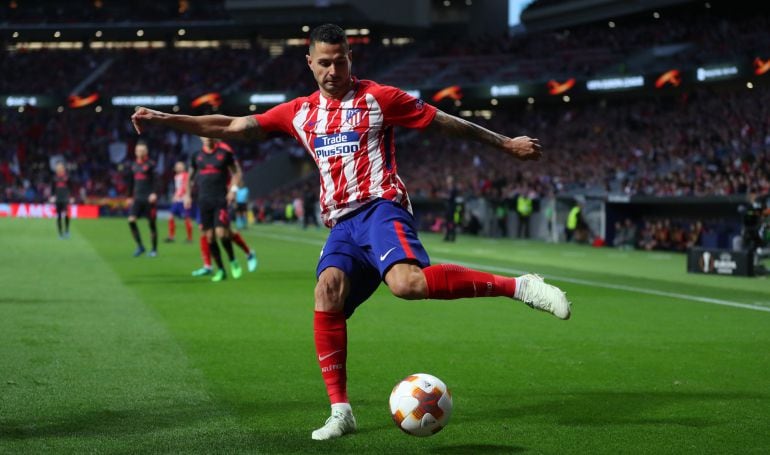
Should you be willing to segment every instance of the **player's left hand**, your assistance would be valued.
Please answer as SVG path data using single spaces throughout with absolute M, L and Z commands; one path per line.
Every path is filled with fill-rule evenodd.
M 531 138 L 527 136 L 519 136 L 506 141 L 503 146 L 506 151 L 515 157 L 521 160 L 539 160 L 542 155 L 542 148 L 537 138 Z
M 148 198 L 148 202 L 152 204 L 154 204 L 157 200 L 157 196 L 155 193 L 151 193 Z
M 143 127 L 146 123 L 156 121 L 168 116 L 163 112 L 143 107 L 137 107 L 135 113 L 131 117 L 132 122 L 135 129 L 138 134 L 142 134 Z
M 75 204 L 75 199 L 74 197 L 70 197 L 69 202 L 69 204 Z
M 235 199 L 235 192 L 231 191 L 228 191 L 226 198 L 228 205 L 232 205 Z

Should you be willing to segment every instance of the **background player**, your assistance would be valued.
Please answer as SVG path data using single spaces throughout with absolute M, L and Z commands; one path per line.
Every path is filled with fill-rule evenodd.
M 199 222 L 199 228 L 201 232 L 200 241 L 200 250 L 203 263 L 202 267 L 193 271 L 191 276 L 198 277 L 210 275 L 213 273 L 210 250 L 208 242 L 203 232 L 202 226 Z M 255 271 L 258 265 L 258 260 L 254 251 L 248 245 L 238 231 L 233 229 L 231 224 L 229 230 L 232 241 L 247 255 L 247 268 L 249 272 Z
M 57 219 L 57 226 L 59 237 L 63 239 L 69 238 L 69 232 L 70 220 L 68 208 L 69 204 L 74 202 L 70 195 L 70 186 L 68 174 L 64 163 L 60 161 L 55 166 L 55 174 L 53 178 L 51 192 L 51 203 L 55 204 Z
M 276 106 L 263 114 L 236 118 L 222 115 L 190 116 L 168 114 L 144 108 L 138 108 L 131 119 L 140 134 L 145 122 L 158 123 L 193 134 L 230 139 L 257 139 L 272 131 L 282 131 L 295 137 L 315 160 L 320 171 L 322 218 L 331 231 L 322 250 L 316 273 L 314 330 L 317 358 L 332 406 L 331 415 L 322 427 L 312 432 L 312 439 L 331 439 L 355 431 L 356 423 L 347 397 L 346 374 L 347 341 L 346 320 L 384 281 L 394 295 L 406 299 L 454 299 L 468 297 L 504 296 L 522 301 L 532 307 L 565 319 L 570 318 L 570 305 L 563 292 L 534 275 L 504 277 L 449 264 L 432 265 L 417 235 L 405 186 L 396 172 L 393 126 L 400 126 L 418 129 L 430 128 L 443 134 L 474 140 L 495 147 L 518 159 L 537 160 L 542 154 L 538 140 L 524 136 L 512 138 L 493 132 L 473 123 L 445 113 L 395 88 L 357 79 L 351 76 L 352 57 L 344 31 L 336 25 L 326 24 L 311 31 L 307 63 L 317 82 L 320 91 Z
M 229 229 L 230 223 L 228 206 L 234 199 L 237 186 L 228 190 L 228 181 L 240 182 L 241 176 L 241 170 L 232 150 L 226 143 L 208 138 L 202 137 L 203 146 L 201 150 L 192 156 L 189 180 L 197 185 L 199 215 L 203 233 L 208 242 L 208 250 L 219 268 L 211 279 L 216 282 L 226 279 L 227 275 L 224 269 L 217 239 L 221 242 L 229 259 L 232 276 L 237 279 L 242 275 L 242 270 L 234 255 L 231 234 Z M 188 184 L 184 203 L 186 208 L 192 205 L 191 191 L 192 185 Z M 249 268 L 256 268 L 256 258 L 249 257 Z
M 186 187 L 188 183 L 188 174 L 185 163 L 180 161 L 175 164 L 175 169 L 174 184 L 175 186 L 170 213 L 171 212 L 168 224 L 169 233 L 165 241 L 170 243 L 175 241 L 175 229 L 176 227 L 175 218 L 179 218 L 184 220 L 186 235 L 186 243 L 192 243 L 193 227 L 191 216 L 194 206 L 189 208 L 184 208 L 184 197 L 186 193 Z
M 235 215 L 236 225 L 237 229 L 246 229 L 248 226 L 248 212 L 249 190 L 246 185 L 242 185 L 236 190 L 234 211 Z
M 128 189 L 130 196 L 127 201 L 130 206 L 128 221 L 131 232 L 137 246 L 133 257 L 138 257 L 146 251 L 142 241 L 136 221 L 138 217 L 147 217 L 149 226 L 152 248 L 148 256 L 157 257 L 157 228 L 156 224 L 157 208 L 157 196 L 155 188 L 155 163 L 150 159 L 147 144 L 142 141 L 138 141 L 135 147 L 135 161 L 131 164 Z

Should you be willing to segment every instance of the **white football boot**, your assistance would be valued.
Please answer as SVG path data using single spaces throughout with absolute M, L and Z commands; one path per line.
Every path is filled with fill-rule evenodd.
M 356 431 L 356 421 L 350 408 L 346 409 L 333 409 L 331 415 L 326 421 L 324 426 L 312 432 L 312 439 L 317 440 L 325 440 L 337 438 Z
M 544 282 L 541 276 L 534 274 L 527 274 L 516 278 L 516 289 L 514 298 L 522 301 L 532 308 L 551 313 L 558 318 L 565 320 L 570 318 L 571 312 L 570 308 L 571 304 L 566 298 L 566 294 L 557 287 Z

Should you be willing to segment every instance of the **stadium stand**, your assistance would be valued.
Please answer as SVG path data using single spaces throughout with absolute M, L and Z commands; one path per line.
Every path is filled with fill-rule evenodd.
M 770 89 L 765 85 L 728 84 L 694 88 L 656 96 L 596 97 L 569 104 L 510 104 L 491 110 L 488 119 L 473 119 L 495 130 L 540 137 L 548 153 L 543 161 L 500 166 L 500 156 L 485 148 L 429 134 L 399 134 L 399 170 L 414 198 L 442 198 L 446 175 L 454 175 L 465 196 L 504 200 L 529 192 L 541 198 L 559 194 L 689 197 L 770 194 Z M 664 70 L 677 63 L 682 69 L 729 59 L 750 59 L 768 49 L 770 16 L 740 10 L 716 15 L 690 4 L 662 10 L 658 22 L 640 14 L 621 19 L 610 34 L 606 20 L 564 29 L 509 36 L 434 36 L 411 39 L 406 46 L 386 45 L 387 39 L 366 39 L 353 44 L 355 74 L 405 88 L 471 83 L 497 83 L 632 73 L 643 70 Z M 177 48 L 170 40 L 161 48 L 38 50 L 10 45 L 0 55 L 0 63 L 9 70 L 0 82 L 0 93 L 33 93 L 63 97 L 78 87 L 80 95 L 93 92 L 115 94 L 170 93 L 191 98 L 209 92 L 281 91 L 298 94 L 314 91 L 314 82 L 306 67 L 303 44 L 278 47 L 259 37 L 238 46 L 226 43 L 207 48 Z M 130 158 L 135 138 L 127 109 L 107 108 L 103 111 L 27 107 L 0 111 L 0 193 L 4 201 L 47 201 L 52 161 L 66 159 L 80 199 L 119 197 L 125 190 L 121 171 Z M 142 1 L 128 13 L 115 4 L 96 9 L 89 1 L 82 17 L 75 3 L 39 2 L 34 6 L 21 2 L 16 9 L 3 5 L 0 15 L 6 22 L 23 24 L 42 15 L 51 23 L 66 23 L 75 20 L 112 21 L 119 17 L 135 21 L 230 20 L 222 2 L 189 2 L 184 10 Z M 161 163 L 164 185 L 170 184 L 172 162 L 188 156 L 190 138 L 174 133 L 151 131 L 148 137 L 152 154 Z M 288 147 L 282 140 L 236 146 L 240 157 L 250 168 Z M 309 177 L 280 188 L 262 204 L 282 208 L 286 195 L 303 190 Z M 648 248 L 637 239 L 658 237 L 658 220 L 638 227 L 636 246 Z M 668 222 L 681 227 L 673 237 L 688 238 L 689 223 L 677 220 Z M 110 154 L 125 147 L 126 154 Z M 688 7 L 688 16 L 677 13 Z

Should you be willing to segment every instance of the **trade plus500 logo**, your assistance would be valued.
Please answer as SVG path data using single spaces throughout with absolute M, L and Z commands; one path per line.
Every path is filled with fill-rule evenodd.
M 359 150 L 359 134 L 352 131 L 350 132 L 344 132 L 331 135 L 317 137 L 314 141 L 314 147 L 317 158 L 323 158 L 338 155 L 342 155 L 354 153 Z

